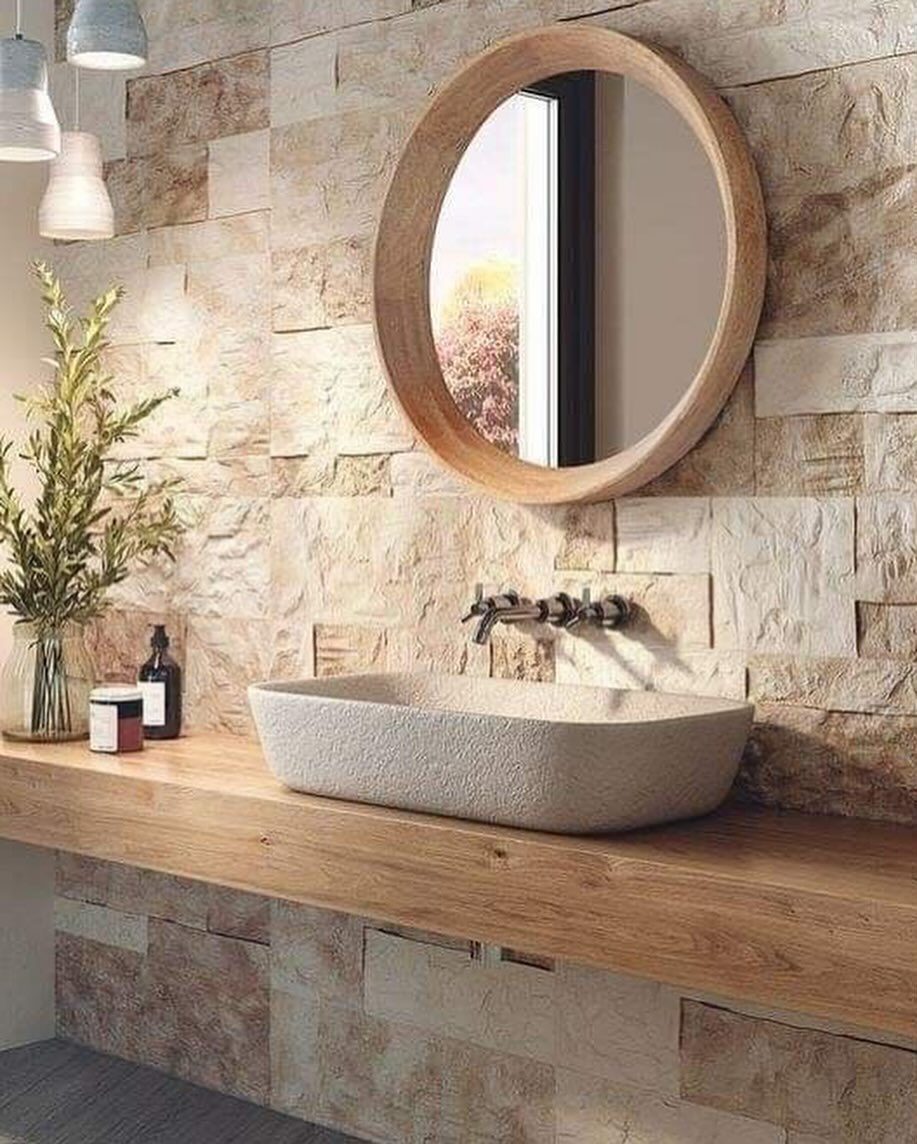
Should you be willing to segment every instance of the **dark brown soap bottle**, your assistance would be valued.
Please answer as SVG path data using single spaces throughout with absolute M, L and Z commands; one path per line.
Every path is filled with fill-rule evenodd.
M 156 624 L 151 641 L 152 654 L 139 671 L 139 684 L 143 699 L 143 727 L 145 737 L 152 740 L 174 739 L 180 735 L 182 719 L 182 669 L 168 651 L 170 641 L 164 625 Z

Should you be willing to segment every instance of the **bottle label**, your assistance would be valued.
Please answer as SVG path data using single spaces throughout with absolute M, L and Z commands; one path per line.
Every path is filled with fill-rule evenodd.
M 143 724 L 147 727 L 164 727 L 166 722 L 166 686 L 164 682 L 151 681 L 145 682 L 141 681 L 139 685 L 143 702 Z
M 116 704 L 90 703 L 90 747 L 91 751 L 118 753 L 118 712 Z

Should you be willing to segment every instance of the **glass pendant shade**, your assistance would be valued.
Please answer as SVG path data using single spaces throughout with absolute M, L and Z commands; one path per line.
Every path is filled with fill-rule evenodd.
M 106 70 L 123 70 L 141 67 L 146 62 L 148 45 L 146 30 L 135 0 L 78 0 L 67 34 L 67 58 L 70 63 L 83 68 Z
M 43 237 L 62 240 L 94 240 L 110 238 L 114 233 L 114 212 L 102 175 L 102 159 L 99 139 L 94 135 L 82 132 L 65 132 L 62 137 L 62 149 L 60 155 L 51 165 L 48 185 L 39 209 L 39 231 Z
M 41 43 L 18 36 L 0 39 L 0 161 L 46 161 L 55 157 L 60 151 L 60 127 L 48 91 L 48 73 L 45 49 Z

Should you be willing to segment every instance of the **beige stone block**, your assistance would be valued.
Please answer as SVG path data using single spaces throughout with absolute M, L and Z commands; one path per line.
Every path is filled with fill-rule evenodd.
M 287 249 L 371 235 L 375 230 L 390 175 L 396 163 L 413 118 L 411 108 L 399 108 L 384 112 L 362 110 L 271 129 L 272 242 L 276 249 Z
M 148 941 L 148 920 L 146 916 L 128 914 L 102 906 L 65 897 L 56 897 L 54 904 L 54 922 L 56 931 L 78 938 L 142 954 L 146 954 Z
M 391 459 L 392 494 L 399 497 L 425 497 L 466 496 L 472 495 L 470 486 L 424 449 L 418 449 L 393 455 Z
M 685 1002 L 682 1031 L 682 1095 L 693 1102 L 751 1116 L 795 1131 L 819 1135 L 838 1144 L 861 1144 L 866 1139 L 906 1141 L 913 1132 L 913 1090 L 917 1080 L 917 1053 L 863 1040 L 761 1020 L 692 1002 Z
M 317 245 L 273 252 L 273 328 L 277 332 L 313 329 L 348 323 L 368 323 L 371 319 L 371 240 L 367 237 L 353 237 Z
M 296 40 L 273 49 L 270 55 L 271 81 L 270 106 L 270 126 L 276 128 L 346 110 L 355 110 L 352 102 L 347 106 L 341 106 L 337 96 L 338 78 L 337 74 L 340 40 L 337 36 L 318 35 Z
M 672 1097 L 640 1092 L 602 1080 L 583 1076 L 564 1068 L 557 1072 L 556 1106 L 557 1144 L 784 1144 L 784 1132 L 775 1126 L 728 1113 L 694 1106 Z
M 759 341 L 755 348 L 756 409 L 758 417 L 779 417 L 802 414 L 857 412 L 917 412 L 917 333 L 909 329 L 889 332 L 807 337 Z
M 314 628 L 315 651 L 314 655 L 315 673 L 318 678 L 384 670 L 387 649 L 386 630 L 348 625 L 331 625 L 317 624 Z
M 83 278 L 69 277 L 65 280 L 69 301 L 77 313 L 85 313 L 93 299 L 116 283 L 124 288 L 124 297 L 112 314 L 108 335 L 111 344 L 117 346 L 136 346 L 148 343 L 170 343 L 182 341 L 189 332 L 190 314 L 185 293 L 185 268 L 181 266 L 161 266 L 137 270 L 120 267 L 114 256 L 109 265 L 108 260 L 101 261 L 92 276 Z
M 764 0 L 748 0 L 741 4 L 721 4 L 711 0 L 655 0 L 649 3 L 626 6 L 623 12 L 596 17 L 599 23 L 661 44 L 687 60 L 718 86 L 758 83 L 806 72 L 822 73 L 827 69 L 906 51 L 914 35 L 907 0 L 894 0 L 889 6 L 878 0 L 805 0 L 784 5 Z
M 821 192 L 844 188 L 851 174 L 862 175 L 911 163 L 917 146 L 917 128 L 911 111 L 917 91 L 917 65 L 913 57 L 895 52 L 864 51 L 845 62 L 851 65 L 828 70 L 821 67 L 809 73 L 775 82 L 739 87 L 725 93 L 750 142 L 766 195 L 809 188 Z M 878 17 L 887 36 L 901 34 L 892 22 L 902 9 L 879 13 L 875 0 L 824 0 L 808 8 L 821 8 L 822 14 L 832 19 L 835 31 L 840 33 L 845 9 L 862 9 L 865 18 Z M 828 46 L 823 40 L 813 48 L 822 51 Z M 865 34 L 874 41 L 873 28 Z M 874 54 L 887 57 L 869 60 Z
M 442 1036 L 551 1063 L 555 1053 L 555 975 L 550 971 L 510 962 L 499 962 L 491 966 L 471 959 L 470 951 L 406 939 L 371 928 L 366 930 L 364 962 L 364 1010 L 368 1015 L 396 1021 Z
M 236 457 L 196 459 L 188 460 L 173 457 L 156 459 L 143 466 L 144 472 L 153 480 L 179 479 L 182 483 L 182 490 L 189 495 L 211 497 L 227 496 L 245 498 L 257 498 L 270 496 L 271 484 L 270 460 L 265 456 L 244 456 Z
M 592 571 L 613 572 L 616 567 L 615 503 L 610 502 L 572 507 L 566 515 L 562 545 L 556 561 L 557 568 L 563 570 L 579 569 Z
M 752 501 L 725 499 L 713 501 L 713 580 L 714 646 L 721 650 L 746 649 L 753 652 L 794 652 L 805 655 L 854 655 L 856 651 L 853 554 L 854 542 L 853 502 L 847 499 L 759 498 Z
M 768 202 L 770 231 L 767 297 L 760 329 L 763 337 L 775 338 L 917 328 L 917 224 L 909 207 L 917 189 L 917 172 L 911 164 L 857 175 L 854 171 L 845 186 L 825 191 L 813 190 L 773 194 Z
M 326 449 L 339 454 L 361 454 L 384 453 L 410 448 L 414 440 L 409 428 L 393 404 L 378 361 L 371 326 L 344 326 L 274 337 L 271 401 L 271 452 L 273 456 L 299 456 Z
M 857 503 L 857 594 L 859 599 L 874 602 L 917 602 L 917 497 L 896 496 L 888 497 L 861 497 Z
M 270 206 L 270 135 L 267 129 L 236 135 L 232 135 L 213 140 L 209 145 L 208 191 L 209 195 L 209 213 L 211 217 L 229 216 L 248 212 L 268 210 Z
M 917 414 L 879 414 L 866 416 L 863 421 L 866 490 L 875 493 L 895 492 L 908 493 L 917 492 Z
M 129 155 L 155 155 L 167 148 L 189 143 L 205 143 L 223 136 L 241 134 L 267 128 L 269 120 L 269 63 L 267 52 L 257 51 L 201 64 L 195 67 L 162 75 L 148 75 L 128 80 L 127 117 L 127 145 Z
M 764 418 L 757 423 L 755 448 L 758 495 L 783 496 L 853 495 L 863 490 L 864 483 L 864 419 L 851 414 Z
M 917 716 L 895 716 L 822 711 L 812 708 L 764 703 L 758 705 L 752 737 L 745 755 L 738 785 L 743 796 L 753 802 L 811 813 L 837 814 L 917 824 Z
M 226 887 L 207 884 L 207 932 L 265 945 L 270 945 L 270 899 Z
M 55 981 L 57 1036 L 127 1059 L 140 1060 L 146 961 L 144 956 L 134 951 L 58 933 L 56 937 Z
M 746 366 L 732 395 L 711 427 L 692 450 L 673 466 L 641 490 L 641 496 L 665 496 L 754 495 L 754 446 L 755 424 L 753 401 L 752 369 Z
M 61 278 L 65 289 L 73 282 L 87 281 L 95 285 L 96 293 L 102 293 L 116 276 L 122 281 L 125 275 L 134 274 L 147 268 L 149 256 L 149 237 L 143 233 L 126 236 L 119 236 L 103 242 L 80 242 L 56 244 L 54 248 L 54 266 Z
M 230 614 L 231 618 L 191 615 L 188 621 L 188 649 L 185 661 L 186 681 L 186 724 L 189 729 L 225 732 L 235 734 L 252 734 L 254 730 L 247 697 L 247 686 L 269 678 L 272 658 L 272 627 L 266 620 L 239 618 Z
M 269 33 L 271 0 L 194 0 L 194 4 L 181 0 L 141 0 L 140 5 L 150 40 L 147 71 L 164 72 L 189 68 L 206 61 L 219 60 L 267 46 Z
M 366 21 L 380 20 L 411 10 L 411 0 L 273 0 L 271 14 L 271 43 L 280 44 Z
M 917 662 L 917 605 L 897 605 L 864 603 L 858 604 L 858 639 L 859 655 L 870 658 L 912 660 Z
M 458 627 L 454 632 L 444 631 L 442 621 L 428 621 L 419 627 L 389 629 L 387 637 L 387 670 L 391 672 L 429 672 L 441 674 L 487 676 L 491 673 L 490 649 L 473 643 L 470 630 Z M 456 619 L 462 614 L 459 608 L 455 613 Z M 453 614 L 451 607 L 447 605 L 449 615 Z
M 200 263 L 207 261 L 267 253 L 269 244 L 269 216 L 267 212 L 254 212 L 243 215 L 204 221 L 183 226 L 158 228 L 148 236 L 150 266 L 177 264 Z
M 555 678 L 555 639 L 550 635 L 542 636 L 505 627 L 494 631 L 491 638 L 491 675 L 496 678 L 523 680 L 538 682 L 553 682 Z
M 271 982 L 273 990 L 315 1001 L 319 998 L 349 1009 L 359 1009 L 362 1003 L 363 981 L 363 920 L 359 917 L 282 901 L 273 901 L 271 908 Z
M 558 1036 L 556 1062 L 558 1066 L 578 1073 L 601 1077 L 626 1086 L 677 1096 L 679 1067 L 678 1048 L 680 1012 L 680 998 L 675 990 L 658 983 L 565 964 L 557 970 L 557 995 Z
M 57 856 L 56 877 L 56 893 L 63 897 L 107 907 L 114 912 L 175 922 L 180 925 L 201 930 L 207 929 L 207 888 L 205 884 L 149 870 L 99 860 L 66 852 L 59 852 Z
M 371 496 L 391 496 L 391 457 L 384 455 L 356 456 L 339 456 L 320 453 L 310 457 L 274 457 L 270 459 L 272 496 L 281 497 L 335 496 L 340 497 Z
M 706 573 L 710 571 L 711 547 L 711 513 L 709 500 L 702 498 L 632 497 L 618 500 L 615 507 L 615 521 L 617 540 L 617 568 L 618 572 L 693 573 Z
M 749 663 L 749 694 L 752 699 L 761 702 L 782 703 L 830 710 L 907 716 L 917 711 L 917 666 L 902 661 L 841 658 L 792 659 L 783 657 L 753 657 Z

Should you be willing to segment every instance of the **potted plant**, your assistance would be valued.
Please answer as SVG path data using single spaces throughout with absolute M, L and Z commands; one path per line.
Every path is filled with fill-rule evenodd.
M 172 496 L 177 481 L 146 482 L 138 464 L 112 458 L 113 448 L 137 435 L 140 426 L 178 391 L 170 390 L 121 407 L 103 365 L 107 325 L 123 291 L 113 287 L 94 301 L 86 318 L 75 319 L 54 272 L 41 262 L 34 267 L 47 311 L 46 324 L 54 343 L 53 378 L 33 396 L 21 399 L 32 428 L 17 455 L 34 476 L 35 496 L 27 498 L 13 486 L 14 442 L 0 434 L 0 540 L 7 562 L 0 572 L 0 603 L 15 613 L 14 647 L 0 677 L 0 728 L 6 737 L 51 741 L 84 738 L 88 729 L 88 700 L 94 676 L 83 637 L 86 624 L 104 613 L 109 592 L 138 563 L 161 555 L 174 560 L 172 548 L 184 529 Z

